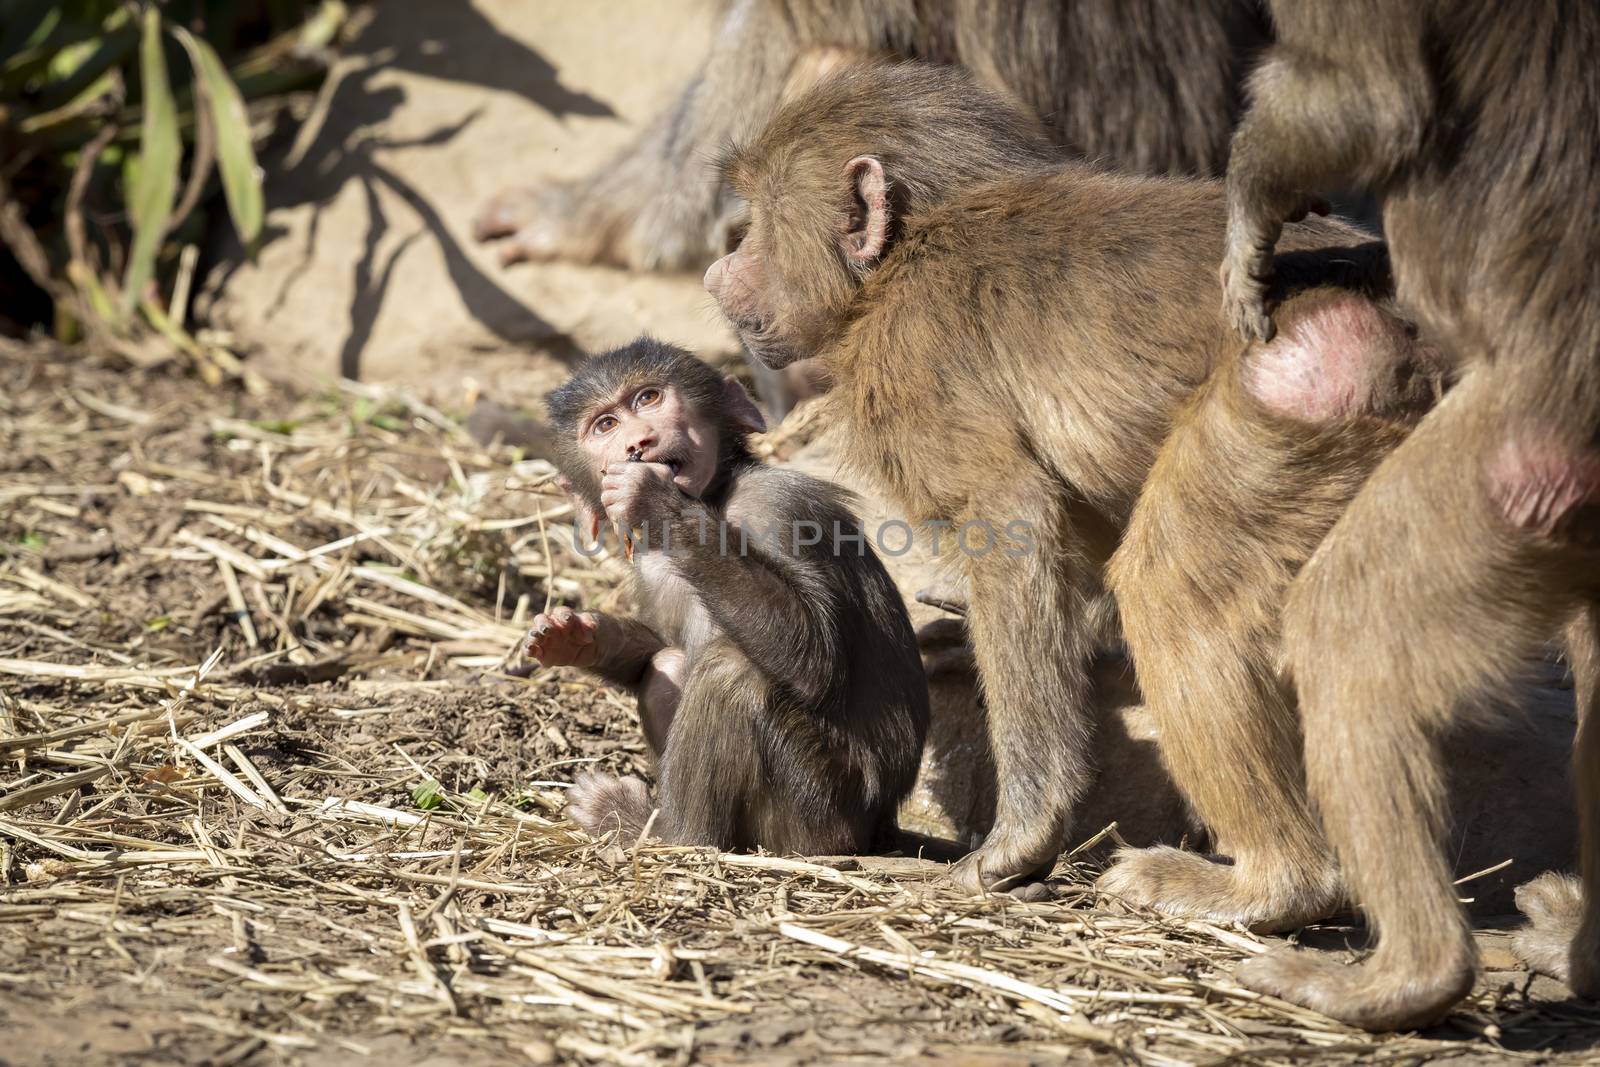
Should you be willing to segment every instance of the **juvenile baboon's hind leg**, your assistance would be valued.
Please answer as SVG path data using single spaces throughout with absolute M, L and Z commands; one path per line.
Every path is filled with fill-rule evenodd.
M 1537 358 L 1476 366 L 1374 473 L 1292 587 L 1284 619 L 1287 655 L 1300 694 L 1309 791 L 1337 853 L 1348 889 L 1378 938 L 1372 956 L 1352 967 L 1312 952 L 1272 952 L 1240 968 L 1242 983 L 1369 1029 L 1405 1029 L 1435 1022 L 1472 987 L 1476 956 L 1442 848 L 1448 812 L 1439 736 L 1462 713 L 1522 671 L 1524 662 L 1576 609 L 1595 573 L 1563 533 L 1563 524 L 1600 490 L 1600 464 L 1591 452 L 1592 418 L 1570 387 L 1539 375 Z M 1513 420 L 1506 412 L 1542 410 L 1540 419 Z M 1559 411 L 1562 398 L 1577 410 Z
M 1163 757 L 1176 782 L 1231 864 L 1171 848 L 1124 850 L 1099 882 L 1105 891 L 1168 913 L 1238 922 L 1259 930 L 1288 929 L 1331 913 L 1343 900 L 1335 863 L 1306 802 L 1298 725 L 1291 692 L 1279 676 L 1279 612 L 1287 585 L 1360 484 L 1361 477 L 1399 431 L 1366 421 L 1348 431 L 1347 457 L 1337 455 L 1314 426 L 1269 420 L 1240 393 L 1235 374 L 1225 371 L 1199 395 L 1164 446 L 1109 571 L 1146 704 L 1156 715 Z
M 1591 999 L 1600 996 L 1600 923 L 1585 902 L 1600 899 L 1600 722 L 1593 713 L 1600 694 L 1600 606 L 1592 602 L 1584 606 L 1566 629 L 1568 656 L 1573 675 L 1579 726 L 1574 749 L 1573 766 L 1580 825 L 1580 877 L 1549 872 L 1517 888 L 1517 905 L 1530 922 L 1513 937 L 1513 949 L 1534 970 L 1567 981 L 1576 992 Z

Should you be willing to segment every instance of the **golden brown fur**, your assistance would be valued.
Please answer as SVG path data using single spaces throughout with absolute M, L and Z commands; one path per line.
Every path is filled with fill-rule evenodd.
M 1231 873 L 1171 851 L 1129 856 L 1108 883 L 1157 905 L 1273 927 L 1335 906 L 1338 882 L 1303 797 L 1292 707 L 1276 677 L 1282 591 L 1368 473 L 1438 387 L 1431 356 L 1387 310 L 1387 259 L 1356 230 L 1322 219 L 1289 228 L 1286 247 L 1300 251 L 1281 293 L 1291 329 L 1282 341 L 1247 352 L 1216 312 L 1225 216 L 1219 184 L 1122 176 L 1061 160 L 1032 118 L 951 71 L 900 66 L 843 72 L 780 111 L 763 135 L 731 156 L 727 173 L 752 210 L 745 244 L 709 270 L 706 282 L 754 355 L 775 367 L 816 352 L 833 378 L 852 457 L 913 520 L 1027 522 L 1035 550 L 1003 537 L 1001 551 L 963 560 L 972 609 L 969 625 L 990 715 L 999 792 L 994 830 L 957 874 L 972 886 L 1012 886 L 1054 861 L 1092 776 L 1088 668 L 1108 573 L 1177 784 L 1239 861 Z M 1225 589 L 1189 586 L 1197 566 Z
M 1471 985 L 1476 960 L 1440 846 L 1446 823 L 1440 735 L 1517 675 L 1525 657 L 1566 628 L 1578 683 L 1581 724 L 1575 755 L 1585 901 L 1580 926 L 1570 884 L 1561 908 L 1547 881 L 1526 894 L 1549 966 L 1550 923 L 1568 922 L 1567 977 L 1580 995 L 1600 997 L 1600 745 L 1594 723 L 1594 612 L 1600 584 L 1595 515 L 1600 499 L 1600 224 L 1592 208 L 1600 191 L 1600 6 L 1590 0 L 1506 4 L 1484 0 L 1274 4 L 1281 41 L 1253 77 L 1253 107 L 1236 135 L 1228 182 L 1230 209 L 1226 312 L 1248 336 L 1270 335 L 1274 302 L 1260 287 L 1272 275 L 1278 225 L 1318 189 L 1355 179 L 1378 194 L 1392 250 L 1399 298 L 1444 351 L 1459 382 L 1374 473 L 1295 582 L 1285 610 L 1287 658 L 1301 697 L 1309 787 L 1350 889 L 1378 936 L 1374 954 L 1354 968 L 1309 953 L 1268 955 L 1240 972 L 1245 984 L 1369 1028 L 1411 1027 L 1438 1019 Z

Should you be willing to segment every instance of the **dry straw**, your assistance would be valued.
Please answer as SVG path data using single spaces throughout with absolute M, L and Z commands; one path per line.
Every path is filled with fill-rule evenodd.
M 481 449 L 431 406 L 353 384 L 331 398 L 284 401 L 281 419 L 201 413 L 238 402 L 156 373 L 131 377 L 12 348 L 0 392 L 0 427 L 9 451 L 0 481 L 0 535 L 13 549 L 0 568 L 0 908 L 0 1011 L 26 1044 L 55 1021 L 94 1033 L 97 1014 L 118 1016 L 164 1062 L 328 1062 L 446 1047 L 465 1062 L 923 1062 L 1051 1062 L 1067 1058 L 1156 1064 L 1420 1062 L 1466 1055 L 1542 1059 L 1541 1048 L 1589 1045 L 1600 1015 L 1487 983 L 1438 1035 L 1372 1037 L 1237 987 L 1229 970 L 1264 943 L 1247 932 L 1133 912 L 1088 890 L 1088 872 L 1064 864 L 1062 896 L 1045 903 L 966 899 L 918 860 L 767 857 L 585 838 L 559 818 L 560 788 L 577 764 L 637 765 L 638 742 L 625 700 L 575 679 L 516 681 L 498 673 L 506 654 L 545 599 L 615 601 L 620 564 L 570 550 L 570 513 L 543 464 Z M 512 782 L 473 737 L 486 711 L 528 724 L 495 742 L 519 760 Z

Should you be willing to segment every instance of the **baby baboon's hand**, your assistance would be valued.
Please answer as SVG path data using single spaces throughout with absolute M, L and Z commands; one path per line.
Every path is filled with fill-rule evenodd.
M 630 462 L 614 466 L 603 476 L 601 484 L 601 502 L 608 520 L 620 531 L 637 530 L 646 523 L 656 524 L 668 520 L 679 512 L 687 499 L 674 483 L 672 468 L 664 463 Z M 657 530 L 650 531 L 652 542 L 658 538 Z
M 544 667 L 567 666 L 590 667 L 597 662 L 599 650 L 598 639 L 598 619 L 592 613 L 578 613 L 567 607 L 558 607 L 549 613 L 537 615 L 523 643 L 524 657 L 537 660 Z

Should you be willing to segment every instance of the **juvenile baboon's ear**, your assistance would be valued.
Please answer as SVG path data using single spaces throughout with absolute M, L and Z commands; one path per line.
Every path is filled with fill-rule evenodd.
M 725 408 L 729 422 L 736 428 L 746 433 L 764 433 L 767 429 L 765 418 L 741 383 L 731 376 L 725 376 L 723 382 Z
M 884 252 L 890 223 L 889 188 L 880 160 L 871 156 L 858 156 L 846 163 L 846 175 L 852 186 L 852 206 L 844 242 L 845 254 L 851 262 L 865 264 L 875 262 Z

